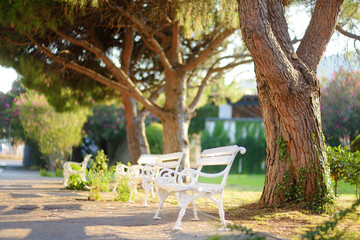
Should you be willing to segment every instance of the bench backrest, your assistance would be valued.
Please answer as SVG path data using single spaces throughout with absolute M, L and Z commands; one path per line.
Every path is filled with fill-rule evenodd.
M 142 154 L 139 158 L 137 162 L 137 164 L 142 165 L 150 164 L 154 164 L 159 163 L 159 156 L 161 155 L 151 154 Z
M 159 156 L 159 165 L 160 163 L 162 167 L 167 168 L 171 168 L 176 170 L 174 171 L 178 171 L 179 166 L 180 166 L 185 154 L 182 152 L 177 152 L 173 153 L 163 154 Z
M 246 150 L 244 147 L 240 147 L 236 145 L 231 145 L 233 146 L 227 146 L 208 149 L 205 150 L 201 153 L 200 158 L 197 162 L 198 167 L 198 171 L 202 171 L 201 170 L 203 166 L 220 165 L 226 165 L 225 169 L 221 171 L 218 175 L 223 177 L 221 185 L 225 185 L 227 178 L 234 160 L 238 152 L 241 152 L 241 154 L 245 154 Z
M 82 168 L 84 171 L 87 167 L 87 165 L 92 155 L 91 154 L 87 154 L 84 159 L 82 163 Z

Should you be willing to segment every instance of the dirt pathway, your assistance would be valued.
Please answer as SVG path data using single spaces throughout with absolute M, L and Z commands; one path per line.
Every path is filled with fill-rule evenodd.
M 219 222 L 205 215 L 200 215 L 200 221 L 194 222 L 190 220 L 192 214 L 189 210 L 183 220 L 181 231 L 173 231 L 172 228 L 176 220 L 179 209 L 175 205 L 167 203 L 162 211 L 162 220 L 152 220 L 158 203 L 152 202 L 148 208 L 142 207 L 140 202 L 125 203 L 110 201 L 112 193 L 106 193 L 108 201 L 87 201 L 88 192 L 63 190 L 62 179 L 56 178 L 44 178 L 39 176 L 38 172 L 26 170 L 19 168 L 7 168 L 0 175 L 0 239 L 27 239 L 42 240 L 49 239 L 53 240 L 76 239 L 176 239 L 203 239 L 216 234 L 224 235 L 234 234 L 234 232 L 218 232 L 217 230 L 220 226 Z M 238 234 L 237 239 L 242 239 Z

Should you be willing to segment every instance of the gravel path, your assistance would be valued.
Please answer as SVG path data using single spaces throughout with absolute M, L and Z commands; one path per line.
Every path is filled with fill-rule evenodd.
M 176 220 L 179 208 L 172 204 L 168 203 L 163 207 L 161 220 L 153 220 L 152 218 L 156 210 L 157 202 L 152 200 L 149 207 L 141 207 L 141 202 L 125 203 L 111 201 L 112 193 L 105 193 L 105 201 L 87 201 L 88 192 L 64 190 L 61 178 L 52 178 L 40 177 L 38 171 L 33 171 L 18 167 L 8 167 L 0 173 L 0 239 L 27 239 L 42 240 L 49 239 L 53 240 L 80 239 L 197 239 L 205 239 L 209 236 L 218 235 L 231 235 L 235 232 L 219 232 L 220 223 L 207 215 L 199 214 L 200 221 L 195 222 L 190 220 L 192 216 L 191 210 L 188 211 L 184 218 L 181 226 L 183 230 L 174 232 L 172 228 Z M 241 235 L 237 235 L 236 239 L 242 239 Z M 276 239 L 271 237 L 267 239 Z

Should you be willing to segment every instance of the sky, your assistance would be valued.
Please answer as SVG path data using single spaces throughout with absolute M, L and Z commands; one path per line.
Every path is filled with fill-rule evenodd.
M 9 92 L 7 91 L 11 90 L 12 82 L 18 78 L 18 73 L 17 75 L 16 71 L 11 68 L 7 68 L 0 66 L 0 91 L 4 93 Z
M 318 76 L 320 77 L 322 75 L 328 78 L 330 77 L 333 71 L 338 69 L 343 61 L 334 61 L 341 64 L 335 64 L 333 60 L 331 64 L 329 64 L 329 58 L 335 55 L 344 53 L 348 50 L 346 49 L 354 51 L 353 40 L 350 40 L 336 32 L 335 32 L 329 44 L 323 57 L 323 60 L 318 70 Z M 298 36 L 303 36 L 307 26 L 310 19 L 306 12 L 297 8 L 291 8 L 288 15 L 288 24 L 292 30 L 290 31 L 291 37 Z M 254 80 L 255 76 L 252 64 L 248 64 L 237 68 L 230 72 L 226 74 L 225 78 L 230 82 L 235 79 L 243 79 L 243 87 L 250 90 L 248 92 L 256 91 L 256 84 Z M 13 69 L 5 68 L 0 66 L 0 91 L 7 93 L 11 88 L 12 82 L 19 77 Z M 358 44 L 359 49 L 360 48 L 360 44 Z M 359 64 L 356 65 L 359 67 Z

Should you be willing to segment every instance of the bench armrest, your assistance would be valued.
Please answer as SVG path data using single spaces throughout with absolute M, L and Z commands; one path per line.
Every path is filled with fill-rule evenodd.
M 179 183 L 178 182 L 177 180 L 180 173 L 179 172 L 169 168 L 164 168 L 162 169 L 161 169 L 158 175 L 156 180 L 157 180 L 160 185 L 175 184 Z
M 116 167 L 115 174 L 116 175 L 124 176 L 127 175 L 127 172 L 129 168 L 129 166 L 119 163 Z

